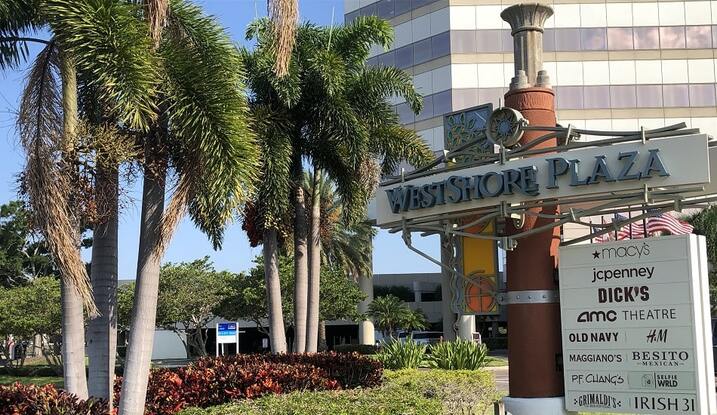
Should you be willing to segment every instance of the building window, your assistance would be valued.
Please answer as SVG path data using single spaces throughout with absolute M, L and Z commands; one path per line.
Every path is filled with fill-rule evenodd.
M 432 53 L 431 55 L 433 59 L 448 55 L 449 55 L 451 51 L 450 44 L 450 32 L 447 31 L 431 37 L 431 47 Z
M 637 85 L 637 106 L 643 108 L 662 107 L 663 103 L 662 96 L 662 85 Z
M 395 50 L 395 63 L 398 68 L 404 69 L 413 66 L 414 58 L 412 45 L 408 45 Z
M 503 52 L 511 52 L 513 51 L 514 41 L 510 30 L 503 30 L 502 33 L 501 47 Z
M 556 44 L 555 47 L 557 51 L 580 51 L 580 29 L 574 28 L 566 28 L 564 29 L 555 29 L 555 40 Z
M 395 58 L 395 53 L 392 51 L 379 55 L 378 57 L 378 61 L 379 65 L 386 66 L 394 66 L 396 65 Z
M 712 48 L 712 33 L 710 26 L 688 26 L 686 29 L 686 42 L 687 48 Z
M 635 49 L 659 49 L 659 33 L 657 27 L 634 27 L 634 41 Z
M 589 109 L 610 108 L 610 92 L 608 86 L 586 86 L 583 88 L 584 102 L 584 108 Z
M 413 43 L 413 47 L 414 63 L 416 65 L 429 61 L 432 57 L 431 46 L 431 39 L 429 38 Z
M 376 16 L 377 14 L 377 3 L 373 3 L 369 5 L 360 9 L 359 10 L 361 16 Z
M 346 24 L 353 22 L 359 15 L 360 17 L 360 12 L 361 11 L 357 10 L 346 14 L 345 17 L 345 23 L 348 23 Z
M 664 27 L 660 27 L 659 30 L 660 41 L 660 45 L 662 49 L 672 49 L 685 48 L 685 28 L 682 26 L 668 26 Z
M 551 52 L 555 51 L 555 29 L 548 28 L 544 30 L 543 39 L 543 49 L 547 52 Z
M 583 109 L 583 86 L 563 86 L 561 87 L 555 87 L 556 91 L 555 91 L 557 99 L 557 107 L 560 109 Z
M 419 121 L 431 118 L 434 116 L 433 98 L 432 94 L 427 96 L 424 96 L 423 101 L 423 107 L 419 113 L 416 117 L 416 121 Z
M 633 32 L 632 28 L 608 28 L 607 30 L 608 48 L 611 50 L 629 50 L 633 49 Z
M 484 104 L 488 103 L 492 103 L 497 106 L 499 102 L 503 102 L 506 89 L 504 88 L 480 88 L 478 94 L 478 98 L 480 103 Z
M 432 96 L 433 106 L 433 115 L 438 116 L 452 112 L 452 99 L 451 90 L 441 92 L 437 93 Z
M 502 49 L 502 45 L 503 31 L 496 29 L 490 30 L 482 30 L 477 33 L 476 44 L 476 52 L 500 52 Z
M 392 0 L 380 0 L 377 5 L 377 9 L 378 17 L 382 18 L 387 20 L 393 18 L 395 15 L 395 7 L 394 9 L 395 2 Z
M 683 85 L 678 84 L 674 85 L 663 85 L 663 98 L 665 107 L 689 107 L 689 97 L 687 85 L 681 84 Z
M 689 101 L 691 107 L 710 107 L 715 106 L 716 102 L 715 91 L 715 84 L 694 84 L 689 86 Z
M 605 50 L 607 46 L 606 35 L 606 28 L 582 28 L 581 31 L 581 42 L 582 50 Z
M 407 103 L 403 103 L 396 106 L 396 108 L 400 123 L 403 124 L 413 123 L 415 120 L 415 115 Z
M 618 86 L 610 86 L 610 102 L 612 108 L 631 108 L 636 106 L 636 90 L 634 85 L 622 85 Z
M 472 88 L 466 89 L 452 89 L 452 110 L 458 110 L 472 107 L 478 105 L 478 89 Z

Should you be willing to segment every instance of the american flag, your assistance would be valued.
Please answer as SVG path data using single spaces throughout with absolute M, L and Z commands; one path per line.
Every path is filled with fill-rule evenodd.
M 612 232 L 601 235 L 594 239 L 595 242 L 600 243 L 616 240 L 635 239 L 644 238 L 646 233 L 649 237 L 658 232 L 665 232 L 671 235 L 677 235 L 690 234 L 693 230 L 693 226 L 688 223 L 678 219 L 667 213 L 648 218 L 644 221 L 639 221 L 628 224 L 619 229 L 616 234 Z M 612 222 L 616 222 L 629 219 L 616 213 Z

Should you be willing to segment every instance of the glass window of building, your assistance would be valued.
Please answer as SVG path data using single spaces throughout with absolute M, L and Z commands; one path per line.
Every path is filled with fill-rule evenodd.
M 637 99 L 637 106 L 642 108 L 663 107 L 662 92 L 662 85 L 637 85 L 637 91 L 636 89 Z
M 689 101 L 691 107 L 711 107 L 715 106 L 716 102 L 715 91 L 715 84 L 693 84 L 689 86 Z
M 562 29 L 555 29 L 555 47 L 556 51 L 580 51 L 580 29 L 576 28 L 564 28 Z
M 584 97 L 584 109 L 593 109 L 610 108 L 610 101 L 609 86 L 585 86 L 583 91 Z
M 563 86 L 561 87 L 554 87 L 557 98 L 557 107 L 560 109 L 583 109 L 583 86 Z
M 659 33 L 657 27 L 634 27 L 634 43 L 635 49 L 658 49 L 660 45 L 659 40 Z
M 659 27 L 660 47 L 664 49 L 680 49 L 685 48 L 686 43 L 685 40 L 685 30 L 684 26 L 668 26 L 664 27 Z
M 436 35 L 431 37 L 431 55 L 433 59 L 444 56 L 448 55 L 451 51 L 450 44 L 450 32 L 447 31 Z
M 614 86 L 610 86 L 610 103 L 612 108 L 631 108 L 636 106 L 636 90 L 634 85 L 618 85 Z
M 710 26 L 687 26 L 686 29 L 686 42 L 687 48 L 712 48 L 712 31 Z
M 618 27 L 614 27 L 612 28 L 607 28 L 607 38 L 608 48 L 611 50 L 629 50 L 633 49 L 633 29 L 629 27 L 628 28 Z
M 689 97 L 687 85 L 673 84 L 675 85 L 663 85 L 663 98 L 665 107 L 689 107 Z
M 605 50 L 607 47 L 606 32 L 606 28 L 582 28 L 581 31 L 581 42 L 582 50 Z

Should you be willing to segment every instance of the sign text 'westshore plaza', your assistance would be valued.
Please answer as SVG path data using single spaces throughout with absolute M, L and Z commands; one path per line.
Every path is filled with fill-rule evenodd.
M 536 157 L 509 160 L 503 164 L 486 164 L 461 169 L 457 171 L 447 170 L 437 173 L 383 186 L 377 194 L 377 224 L 381 225 L 399 222 L 404 219 L 411 219 L 483 208 L 505 202 L 513 204 L 547 199 L 570 198 L 640 189 L 645 185 L 652 187 L 667 187 L 709 183 L 707 136 L 700 134 L 649 140 L 645 143 L 631 142 L 577 149 L 562 153 L 548 154 Z

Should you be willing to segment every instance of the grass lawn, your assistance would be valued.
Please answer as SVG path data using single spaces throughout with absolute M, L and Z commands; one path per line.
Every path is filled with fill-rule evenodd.
M 10 375 L 0 375 L 0 385 L 9 385 L 18 382 L 25 384 L 45 385 L 50 383 L 54 384 L 59 387 L 61 387 L 63 383 L 62 377 L 48 376 L 32 376 L 22 377 Z
M 486 359 L 486 367 L 493 367 L 508 366 L 508 360 L 506 357 L 496 356 L 487 356 Z

